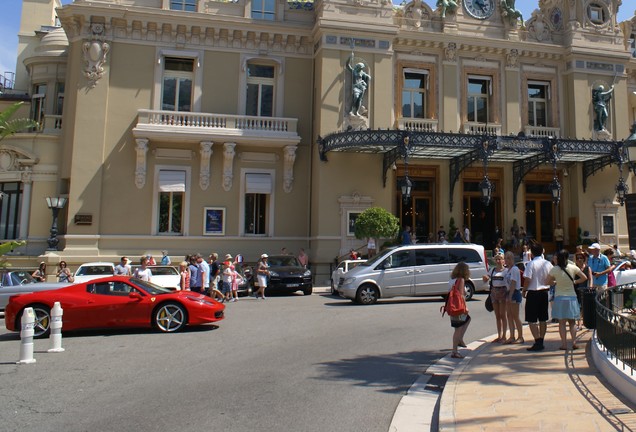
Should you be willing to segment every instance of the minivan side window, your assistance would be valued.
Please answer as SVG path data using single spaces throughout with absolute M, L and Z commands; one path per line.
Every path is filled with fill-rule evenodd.
M 482 257 L 479 254 L 476 250 L 472 249 L 467 249 L 459 248 L 457 249 L 449 249 L 449 253 L 450 263 L 466 262 L 467 263 L 479 263 L 483 261 Z
M 403 250 L 392 254 L 385 259 L 380 266 L 380 268 L 399 268 L 411 266 L 411 250 Z
M 415 251 L 416 263 L 417 266 L 425 265 L 429 265 L 444 264 L 448 263 L 448 254 L 446 249 L 442 248 L 438 248 L 434 249 L 433 248 L 429 249 L 423 249 Z

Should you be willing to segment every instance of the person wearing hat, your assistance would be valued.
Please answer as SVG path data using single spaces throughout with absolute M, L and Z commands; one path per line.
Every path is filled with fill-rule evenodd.
M 608 273 L 612 271 L 612 267 L 606 255 L 600 253 L 601 248 L 599 243 L 593 243 L 587 248 L 590 255 L 588 259 L 588 266 L 590 267 L 592 274 L 592 282 L 590 283 L 590 287 L 603 290 L 607 289 L 608 279 Z
M 232 260 L 233 258 L 231 254 L 226 254 L 224 260 L 223 264 L 222 279 L 222 287 L 220 291 L 224 297 L 224 300 L 229 301 L 231 297 L 231 287 L 234 275 Z
M 269 267 L 267 260 L 268 260 L 268 254 L 262 254 L 257 267 L 257 277 L 259 285 L 259 288 L 255 295 L 256 299 L 260 297 L 265 300 L 265 290 L 267 286 L 267 282 L 270 274 L 268 267 Z
M 171 260 L 169 256 L 168 255 L 168 251 L 164 250 L 163 249 L 162 254 L 161 265 L 169 265 L 171 264 Z

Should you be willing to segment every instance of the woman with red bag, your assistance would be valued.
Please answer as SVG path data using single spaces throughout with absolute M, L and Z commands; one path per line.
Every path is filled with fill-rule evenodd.
M 463 339 L 471 319 L 469 315 L 464 296 L 465 288 L 465 280 L 470 277 L 470 272 L 469 267 L 465 262 L 461 262 L 456 265 L 451 274 L 451 279 L 449 283 L 450 288 L 445 310 L 449 314 L 451 322 L 451 326 L 455 329 L 452 340 L 453 346 L 451 358 L 463 358 L 464 356 L 458 352 L 458 347 L 466 347 Z

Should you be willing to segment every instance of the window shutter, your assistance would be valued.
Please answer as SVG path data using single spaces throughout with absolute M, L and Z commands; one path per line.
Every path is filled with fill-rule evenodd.
M 246 176 L 246 186 L 245 193 L 266 194 L 272 194 L 272 182 L 271 175 L 267 173 L 247 173 Z
M 159 174 L 159 188 L 160 192 L 185 192 L 186 175 L 185 171 L 161 170 Z

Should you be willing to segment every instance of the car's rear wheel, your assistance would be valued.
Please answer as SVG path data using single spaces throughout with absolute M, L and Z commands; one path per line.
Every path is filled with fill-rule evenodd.
M 466 301 L 470 301 L 473 297 L 475 292 L 475 288 L 473 284 L 471 282 L 467 281 L 465 284 L 464 295 L 465 295 L 465 299 Z
M 187 313 L 184 307 L 177 303 L 164 303 L 158 307 L 153 315 L 153 323 L 161 332 L 177 332 L 183 329 L 187 323 Z
M 34 338 L 43 338 L 48 337 L 50 330 L 50 309 L 48 306 L 41 304 L 32 304 L 24 308 L 18 315 L 16 319 L 15 328 L 17 329 L 21 329 L 21 321 L 24 310 L 29 307 L 33 308 L 34 314 Z
M 379 295 L 378 289 L 374 286 L 369 284 L 365 284 L 359 288 L 356 295 L 356 299 L 357 303 L 365 305 L 369 305 L 378 301 Z

